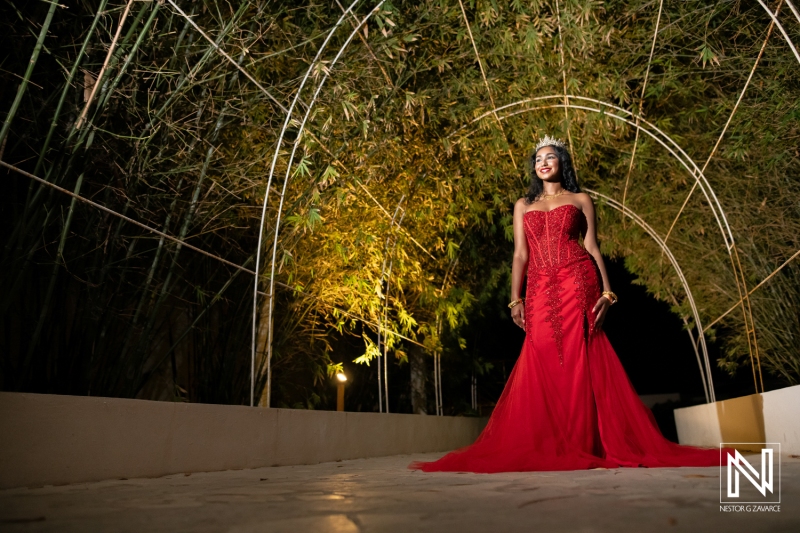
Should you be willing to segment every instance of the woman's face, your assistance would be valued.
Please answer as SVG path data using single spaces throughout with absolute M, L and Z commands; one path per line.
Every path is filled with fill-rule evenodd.
M 535 171 L 537 176 L 544 181 L 560 181 L 560 161 L 554 149 L 550 146 L 544 146 L 536 153 L 535 160 Z

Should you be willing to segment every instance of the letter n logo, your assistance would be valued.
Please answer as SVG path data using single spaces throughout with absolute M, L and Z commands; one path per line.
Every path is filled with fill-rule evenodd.
M 760 503 L 771 502 L 775 494 L 775 454 L 778 455 L 778 462 L 780 466 L 780 443 L 721 443 L 721 447 L 731 447 L 730 444 L 758 444 L 764 446 L 761 450 L 761 464 L 754 466 L 736 448 L 733 454 L 725 452 L 726 459 L 727 503 Z M 756 489 L 763 499 L 759 501 L 750 501 L 746 502 L 737 500 L 740 496 L 740 476 L 743 476 Z M 750 500 L 759 498 L 751 489 L 740 498 Z M 778 485 L 780 482 L 780 470 L 778 465 Z M 775 448 L 765 447 L 768 445 L 777 446 L 777 454 Z M 778 504 L 780 500 L 780 491 L 778 486 Z M 742 489 L 748 486 L 742 482 Z M 755 468 L 760 465 L 760 469 Z

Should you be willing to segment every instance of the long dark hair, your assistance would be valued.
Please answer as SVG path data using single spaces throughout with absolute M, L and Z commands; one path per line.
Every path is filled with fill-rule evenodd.
M 567 149 L 554 145 L 549 145 L 555 152 L 559 160 L 560 174 L 561 181 L 563 188 L 571 192 L 576 193 L 581 192 L 577 179 L 570 153 Z M 536 151 L 530 157 L 528 161 L 530 180 L 530 185 L 528 190 L 525 195 L 526 201 L 529 204 L 535 201 L 544 192 L 543 181 L 536 174 L 535 169 Z

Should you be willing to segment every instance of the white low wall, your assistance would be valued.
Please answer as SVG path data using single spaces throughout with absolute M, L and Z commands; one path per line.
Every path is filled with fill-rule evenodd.
M 13 393 L 0 393 L 0 488 L 61 484 L 108 479 L 163 476 L 168 474 L 306 464 L 340 460 L 450 450 L 471 444 L 487 422 L 478 418 L 253 408 L 240 406 L 176 403 L 123 399 Z
M 708 404 L 676 409 L 674 413 L 680 443 L 701 446 L 718 446 L 722 442 L 780 442 L 782 454 L 800 454 L 800 385 Z

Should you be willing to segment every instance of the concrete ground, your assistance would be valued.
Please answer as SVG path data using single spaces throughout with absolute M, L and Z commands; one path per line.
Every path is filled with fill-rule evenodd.
M 117 532 L 203 532 L 208 531 L 289 533 L 302 532 L 481 532 L 592 532 L 723 531 L 727 532 L 800 531 L 800 457 L 782 456 L 780 512 L 724 512 L 720 510 L 719 468 L 656 468 L 493 474 L 424 473 L 406 470 L 411 460 L 431 460 L 443 454 L 419 454 L 302 466 L 276 467 L 212 473 L 179 474 L 155 479 L 133 479 L 0 491 L 0 531 Z M 747 456 L 752 464 L 759 456 Z

